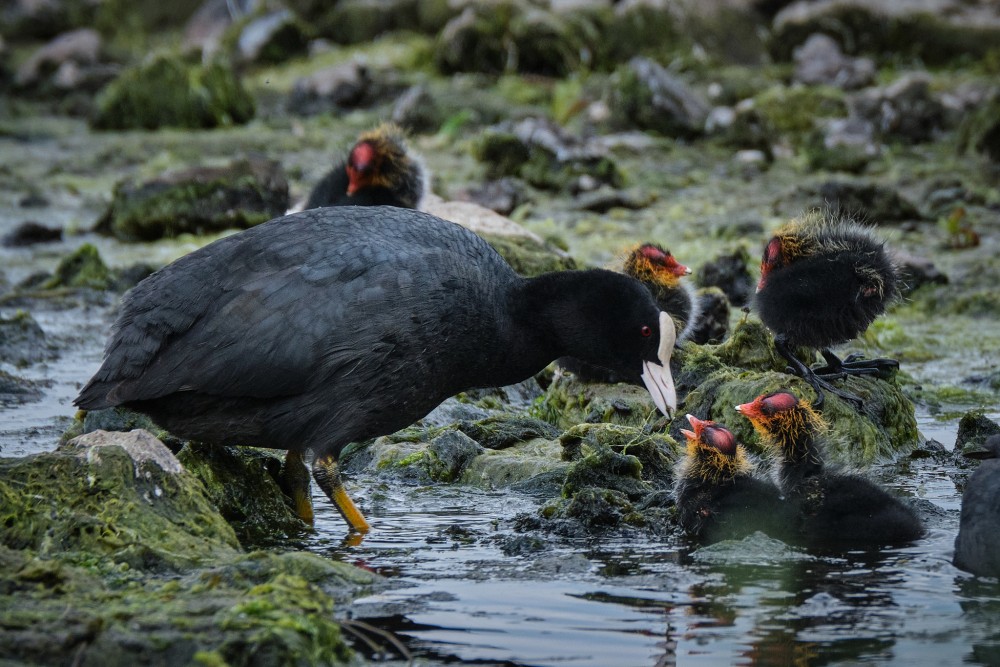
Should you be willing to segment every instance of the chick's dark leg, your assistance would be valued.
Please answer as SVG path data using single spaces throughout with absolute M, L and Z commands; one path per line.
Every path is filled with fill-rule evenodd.
M 775 348 L 789 364 L 788 371 L 802 378 L 812 386 L 817 395 L 812 407 L 818 408 L 822 406 L 825 398 L 824 392 L 828 392 L 854 405 L 856 409 L 860 409 L 863 403 L 859 397 L 842 391 L 832 385 L 792 354 L 787 341 L 781 336 L 775 336 Z M 844 375 L 837 375 L 829 379 L 833 379 Z
M 316 458 L 313 464 L 313 476 L 318 485 L 331 500 L 350 527 L 354 530 L 363 533 L 371 528 L 360 511 L 348 495 L 343 485 L 336 460 L 332 455 L 323 455 Z
M 286 454 L 280 473 L 279 482 L 283 492 L 291 498 L 296 513 L 300 519 L 309 524 L 313 524 L 314 518 L 310 492 L 310 481 L 309 470 L 306 464 L 303 452 L 289 450 Z
M 825 349 L 820 351 L 826 362 L 825 366 L 812 369 L 817 375 L 830 378 L 838 378 L 850 375 L 874 375 L 881 379 L 888 379 L 899 367 L 899 362 L 893 359 L 881 358 L 867 360 L 859 353 L 853 353 L 844 359 L 839 359 L 831 350 Z

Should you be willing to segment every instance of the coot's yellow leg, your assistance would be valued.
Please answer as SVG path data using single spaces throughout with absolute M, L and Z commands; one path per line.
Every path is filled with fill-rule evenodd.
M 313 464 L 313 476 L 319 486 L 333 502 L 341 514 L 352 529 L 362 533 L 366 532 L 371 528 L 360 511 L 348 495 L 343 486 L 336 460 L 332 455 L 317 456 Z
M 280 478 L 282 489 L 293 501 L 295 511 L 299 518 L 311 525 L 314 520 L 312 503 L 311 502 L 309 469 L 306 464 L 303 452 L 289 450 L 286 454 L 280 474 Z

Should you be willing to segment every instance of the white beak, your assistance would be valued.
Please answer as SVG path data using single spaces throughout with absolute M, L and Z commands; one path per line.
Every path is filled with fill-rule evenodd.
M 641 377 L 656 406 L 666 417 L 671 418 L 677 406 L 676 393 L 670 369 L 670 359 L 676 340 L 676 331 L 672 318 L 665 312 L 661 312 L 659 317 L 660 339 L 657 355 L 661 363 L 643 361 L 643 372 Z

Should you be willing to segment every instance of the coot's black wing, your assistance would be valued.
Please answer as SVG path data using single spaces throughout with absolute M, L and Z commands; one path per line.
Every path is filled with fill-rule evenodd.
M 486 243 L 460 226 L 404 209 L 345 207 L 311 210 L 276 220 L 219 241 L 172 264 L 137 286 L 126 298 L 102 367 L 76 401 L 81 407 L 98 408 L 190 390 L 211 395 L 264 398 L 302 393 L 315 383 L 345 375 L 368 376 L 377 372 L 385 356 L 392 353 L 402 364 L 434 346 L 434 337 L 454 335 L 453 329 L 475 329 L 476 317 L 490 322 L 495 313 L 476 313 L 482 302 L 503 302 L 487 292 L 501 290 L 515 275 Z M 424 355 L 420 362 L 434 364 L 433 355 Z M 481 280 L 485 270 L 492 280 Z

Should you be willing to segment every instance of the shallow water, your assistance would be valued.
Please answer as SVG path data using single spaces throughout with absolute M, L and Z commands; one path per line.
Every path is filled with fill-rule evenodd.
M 316 497 L 316 530 L 303 544 L 311 551 L 368 567 L 389 577 L 397 586 L 338 611 L 390 631 L 403 640 L 421 664 L 562 665 L 898 664 L 903 665 L 1000 664 L 1000 583 L 977 581 L 949 564 L 961 500 L 953 467 L 933 459 L 916 459 L 881 473 L 888 486 L 924 501 L 928 535 L 910 548 L 826 558 L 795 551 L 760 538 L 699 550 L 678 539 L 623 534 L 585 540 L 518 534 L 511 519 L 519 513 L 536 511 L 542 500 L 513 492 L 490 492 L 454 486 L 408 487 L 362 477 L 349 481 L 374 530 L 358 545 L 346 544 L 343 522 L 324 498 Z M 20 456 L 53 448 L 74 411 L 70 401 L 98 366 L 113 307 L 111 302 L 70 309 L 34 307 L 32 314 L 61 352 L 56 360 L 9 371 L 46 384 L 41 401 L 0 409 L 0 456 Z M 33 143 L 33 161 L 18 178 L 48 183 L 54 190 L 52 205 L 40 213 L 14 207 L 23 184 L 0 187 L 0 235 L 24 219 L 43 219 L 47 224 L 84 228 L 98 216 L 101 201 L 119 175 L 132 169 L 127 159 L 99 165 L 100 157 L 73 163 L 83 153 L 117 155 L 129 138 L 108 134 L 97 145 L 76 134 L 79 124 L 51 129 L 51 138 Z M 906 334 L 931 340 L 933 357 L 903 365 L 917 380 L 941 385 L 996 366 L 984 350 L 996 349 L 989 327 L 963 319 L 956 327 L 977 326 L 975 346 L 948 344 L 957 322 L 913 321 L 905 322 Z M 51 246 L 0 251 L 5 278 L 13 284 L 37 269 L 52 270 L 59 258 L 85 241 L 96 242 L 108 263 L 119 268 L 140 261 L 161 264 L 202 243 L 205 239 L 129 246 L 83 233 Z M 632 219 L 601 218 L 600 234 L 558 226 L 577 255 L 598 263 L 609 258 L 607 235 L 617 240 L 647 234 L 672 238 L 677 229 L 651 209 Z M 135 159 L 170 162 L 197 148 L 218 156 L 228 152 L 229 142 L 245 145 L 257 128 L 241 137 L 204 133 L 190 146 L 188 133 L 142 135 L 143 149 Z M 964 405 L 918 407 L 921 433 L 951 448 Z M 697 256 L 705 247 L 697 229 L 680 236 L 680 248 Z M 68 187 L 71 177 L 48 171 L 54 163 L 91 180 Z M 292 156 L 293 164 L 309 163 L 313 151 Z M 544 234 L 556 223 L 541 220 L 533 228 Z M 271 135 L 263 131 L 257 141 L 265 146 Z

